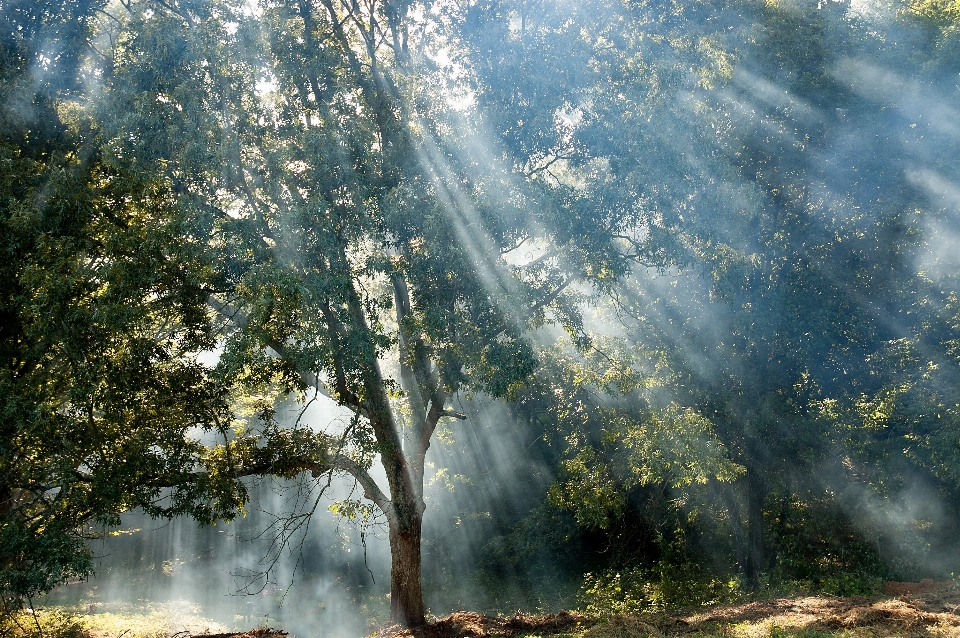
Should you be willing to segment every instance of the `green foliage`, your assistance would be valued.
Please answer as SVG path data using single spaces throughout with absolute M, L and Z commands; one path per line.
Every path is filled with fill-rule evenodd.
M 903 11 L 904 17 L 911 22 L 918 23 L 922 26 L 928 35 L 929 46 L 933 49 L 934 55 L 923 56 L 922 63 L 926 66 L 938 71 L 949 73 L 954 72 L 960 67 L 960 54 L 957 54 L 957 46 L 960 42 L 960 4 L 954 0 L 916 0 L 907 4 Z
M 693 5 L 733 31 L 726 36 L 697 21 L 674 27 L 655 42 L 682 56 L 684 27 L 709 40 L 713 64 L 733 68 L 694 85 L 636 81 L 644 100 L 624 87 L 597 122 L 585 119 L 582 139 L 611 122 L 604 150 L 611 170 L 657 216 L 649 234 L 663 230 L 677 243 L 661 242 L 667 262 L 686 269 L 636 273 L 615 288 L 619 321 L 633 353 L 630 362 L 619 353 L 603 361 L 561 353 L 549 380 L 521 400 L 521 409 L 565 455 L 554 462 L 559 479 L 547 496 L 551 503 L 575 513 L 577 524 L 618 549 L 627 545 L 619 521 L 643 510 L 669 547 L 672 539 L 700 538 L 676 545 L 696 562 L 713 551 L 722 567 L 742 574 L 758 588 L 767 579 L 826 592 L 875 592 L 879 580 L 920 555 L 923 542 L 939 547 L 956 526 L 950 514 L 928 536 L 902 529 L 875 536 L 876 513 L 857 508 L 846 486 L 859 485 L 896 508 L 912 482 L 935 484 L 939 498 L 954 506 L 956 370 L 952 297 L 956 279 L 936 269 L 943 253 L 924 244 L 943 230 L 936 207 L 899 178 L 901 162 L 912 156 L 929 170 L 955 175 L 957 153 L 908 132 L 890 160 L 868 160 L 891 152 L 885 141 L 902 111 L 907 77 L 919 92 L 938 92 L 956 49 L 938 44 L 952 26 L 949 4 L 917 4 L 882 27 L 862 20 L 845 3 L 767 3 L 738 4 L 739 22 L 718 6 Z M 895 69 L 884 92 L 869 92 L 862 84 L 873 65 Z M 629 370 L 646 380 L 620 389 L 600 382 L 607 370 Z M 678 562 L 678 555 L 652 556 L 638 552 L 610 572 L 655 561 Z M 644 68 L 650 48 L 631 57 L 620 40 L 623 68 Z M 653 40 L 667 18 L 650 17 L 635 29 Z M 646 509 L 644 485 L 672 507 Z M 639 115 L 640 124 L 619 127 L 620 106 Z M 620 330 L 601 309 L 596 324 L 609 333 Z M 666 79 L 669 62 L 663 62 L 651 76 Z M 852 151 L 850 139 L 877 139 Z M 914 28 L 918 19 L 936 27 L 927 33 Z M 926 148 L 924 159 L 907 149 L 915 143 Z M 924 37 L 931 37 L 931 47 L 913 46 Z
M 157 515 L 191 514 L 203 522 L 234 514 L 243 496 L 234 484 L 214 486 L 199 473 L 206 448 L 196 440 L 196 432 L 224 432 L 233 418 L 227 400 L 228 391 L 195 357 L 216 343 L 205 305 L 209 263 L 205 245 L 192 232 L 191 214 L 176 207 L 172 191 L 160 176 L 144 174 L 103 152 L 100 125 L 78 101 L 83 94 L 82 55 L 98 5 L 15 3 L 4 6 L 4 45 L 2 99 L 5 127 L 0 140 L 0 226 L 4 259 L 0 265 L 0 414 L 0 594 L 12 607 L 69 579 L 88 575 L 91 568 L 86 542 L 92 523 L 113 524 L 122 512 L 141 505 Z M 47 64 L 45 79 L 35 84 L 27 80 L 40 64 Z
M 694 410 L 671 404 L 654 412 L 643 422 L 639 423 L 622 414 L 607 414 L 608 429 L 604 444 L 627 452 L 626 465 L 630 474 L 625 486 L 666 483 L 679 489 L 695 483 L 704 484 L 711 480 L 730 482 L 744 474 L 744 468 L 730 461 L 722 443 L 713 432 L 713 424 Z
M 573 511 L 578 523 L 584 527 L 605 529 L 610 524 L 611 520 L 621 514 L 625 504 L 624 490 L 613 478 L 605 465 L 597 462 L 597 455 L 594 448 L 588 446 L 581 449 L 572 457 L 563 462 L 564 475 L 561 483 L 556 483 L 552 486 L 548 495 L 549 502 L 554 506 Z
M 73 153 L 54 153 L 42 163 L 28 160 L 17 150 L 6 147 L 1 212 L 6 259 L 0 268 L 5 366 L 0 374 L 0 406 L 5 418 L 0 456 L 4 559 L 0 589 L 13 595 L 37 595 L 60 581 L 87 573 L 82 528 L 92 520 L 111 524 L 127 508 L 153 504 L 169 486 L 184 486 L 169 494 L 170 502 L 153 508 L 170 515 L 189 512 L 206 521 L 236 508 L 235 493 L 222 493 L 214 500 L 192 477 L 205 448 L 187 433 L 195 429 L 218 431 L 232 419 L 224 390 L 193 357 L 213 344 L 201 283 L 205 261 L 201 247 L 181 239 L 185 221 L 172 209 L 169 193 L 159 182 L 144 182 L 90 158 L 82 161 Z M 83 132 L 69 129 L 79 147 Z M 82 117 L 76 126 L 91 126 Z
M 557 3 L 490 1 L 448 5 L 375 2 L 364 14 L 356 3 L 263 1 L 255 12 L 233 0 L 143 3 L 9 2 L 2 9 L 0 61 L 0 355 L 0 593 L 14 601 L 89 571 L 83 528 L 139 506 L 155 516 L 191 515 L 204 524 L 233 516 L 246 499 L 241 474 L 350 473 L 391 524 L 419 537 L 427 448 L 458 393 L 515 400 L 515 412 L 542 436 L 557 478 L 545 506 L 517 527 L 501 549 L 506 562 L 574 543 L 616 549 L 584 591 L 596 606 L 659 607 L 724 597 L 728 582 L 701 566 L 712 551 L 755 585 L 767 576 L 831 592 L 869 591 L 886 567 L 845 512 L 840 486 L 851 482 L 887 499 L 918 477 L 953 506 L 960 502 L 957 281 L 927 247 L 950 229 L 956 153 L 950 126 L 901 122 L 914 114 L 896 92 L 949 92 L 940 79 L 956 72 L 957 2 L 916 0 L 882 26 L 858 19 L 849 3 L 702 1 Z M 316 390 L 352 414 L 337 431 L 279 424 L 277 402 L 304 398 Z M 333 506 L 345 518 L 369 521 L 375 507 L 351 500 Z M 538 538 L 530 526 L 552 518 L 559 528 Z M 378 488 L 369 471 L 379 459 L 389 485 Z M 199 354 L 215 350 L 216 365 L 201 364 Z M 542 345 L 562 330 L 560 346 Z

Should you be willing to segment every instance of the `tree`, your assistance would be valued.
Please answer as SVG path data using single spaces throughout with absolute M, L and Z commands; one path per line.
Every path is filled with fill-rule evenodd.
M 130 4 L 116 35 L 115 63 L 104 74 L 108 90 L 103 113 L 110 151 L 149 175 L 162 175 L 196 225 L 188 234 L 217 253 L 204 288 L 211 311 L 222 324 L 217 336 L 221 352 L 214 375 L 241 394 L 264 396 L 259 420 L 228 436 L 212 455 L 223 462 L 223 475 L 312 473 L 318 480 L 330 471 L 350 475 L 387 522 L 391 549 L 391 615 L 412 627 L 424 624 L 420 555 L 425 456 L 440 420 L 465 418 L 452 408 L 455 396 L 479 392 L 498 398 L 512 397 L 537 365 L 528 332 L 547 323 L 559 323 L 584 342 L 578 307 L 590 283 L 614 280 L 645 245 L 618 237 L 643 225 L 643 211 L 599 198 L 606 175 L 593 173 L 591 155 L 570 140 L 572 128 L 558 113 L 601 83 L 573 80 L 547 88 L 528 70 L 505 79 L 511 92 L 475 71 L 502 53 L 484 50 L 474 56 L 467 44 L 484 24 L 497 28 L 514 47 L 510 55 L 526 68 L 559 40 L 589 53 L 590 45 L 563 25 L 571 17 L 558 8 L 527 15 L 519 32 L 510 26 L 517 9 L 497 3 L 461 7 L 444 4 L 318 2 L 263 2 L 254 16 L 227 2 Z M 272 397 L 294 394 L 304 400 L 319 392 L 353 414 L 345 423 L 284 426 L 273 417 Z M 519 109 L 537 116 L 518 133 L 493 118 Z M 344 503 L 341 512 L 371 512 L 369 504 Z M 544 169 L 558 162 L 566 166 L 562 181 Z M 277 442 L 276 456 L 264 454 L 264 438 Z M 385 474 L 385 488 L 373 480 L 375 462 Z

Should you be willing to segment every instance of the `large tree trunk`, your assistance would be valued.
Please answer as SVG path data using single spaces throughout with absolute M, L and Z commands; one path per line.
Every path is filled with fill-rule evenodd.
M 391 552 L 391 617 L 392 621 L 411 628 L 422 627 L 425 623 L 425 612 L 422 593 L 421 576 L 421 551 L 422 515 L 412 510 L 405 515 L 389 522 L 389 537 Z

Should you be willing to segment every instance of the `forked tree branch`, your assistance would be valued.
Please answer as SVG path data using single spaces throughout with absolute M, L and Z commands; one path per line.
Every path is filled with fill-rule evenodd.
M 339 383 L 334 396 L 314 371 L 298 369 L 297 373 L 305 386 L 315 388 L 318 393 L 332 400 L 358 414 L 369 418 L 369 413 L 355 393 L 348 389 L 344 380 L 344 384 Z M 249 321 L 249 316 L 245 312 L 230 305 L 219 301 L 212 295 L 208 295 L 207 303 L 219 315 L 239 329 L 245 328 Z M 288 354 L 288 349 L 285 345 L 274 339 L 268 339 L 265 344 L 281 358 L 286 358 Z

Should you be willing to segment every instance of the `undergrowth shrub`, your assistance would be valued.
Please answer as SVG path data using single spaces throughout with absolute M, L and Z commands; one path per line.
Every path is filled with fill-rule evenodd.
M 81 624 L 75 617 L 58 610 L 39 610 L 35 611 L 26 609 L 4 615 L 0 620 L 0 638 L 87 638 L 87 634 Z
M 811 579 L 790 578 L 780 569 L 762 574 L 757 582 L 749 588 L 739 575 L 723 576 L 707 574 L 695 566 L 685 565 L 678 566 L 664 565 L 653 570 L 634 567 L 586 574 L 578 597 L 581 609 L 587 614 L 598 618 L 675 610 L 680 608 L 719 604 L 734 604 L 755 600 L 811 594 L 826 594 L 838 596 L 871 595 L 879 591 L 884 581 L 874 575 L 854 570 L 822 573 Z
M 842 596 L 875 594 L 879 591 L 890 570 L 880 557 L 875 540 L 869 539 L 855 526 L 850 517 L 832 495 L 807 493 L 800 495 L 794 494 L 782 498 L 767 514 L 767 539 L 769 548 L 777 557 L 770 576 L 773 582 L 792 585 L 804 591 Z
M 723 578 L 705 574 L 697 566 L 685 565 L 661 565 L 654 571 L 637 568 L 631 568 L 586 574 L 579 598 L 585 613 L 596 616 L 604 616 L 662 611 L 683 607 L 738 602 L 747 596 L 742 583 L 738 577 Z

